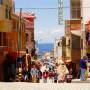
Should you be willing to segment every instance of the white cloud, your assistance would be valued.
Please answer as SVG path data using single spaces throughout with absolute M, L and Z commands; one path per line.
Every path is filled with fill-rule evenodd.
M 58 33 L 60 32 L 60 28 L 59 30 L 56 30 L 52 31 L 52 34 L 55 33 L 53 34 Z
M 47 43 L 54 42 L 54 41 L 56 37 L 60 37 L 64 35 L 64 31 L 63 28 L 58 29 L 60 28 L 52 28 L 54 29 L 49 28 L 51 29 L 48 29 L 44 30 L 46 29 L 43 30 L 35 31 L 35 39 L 42 43 L 47 42 Z
M 36 33 L 41 34 L 44 32 L 41 30 Z

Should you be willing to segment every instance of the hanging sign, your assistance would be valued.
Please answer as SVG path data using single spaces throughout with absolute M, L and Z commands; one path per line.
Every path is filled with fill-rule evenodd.
M 63 11 L 63 0 L 58 0 L 58 24 L 60 25 L 64 24 L 64 23 L 63 14 L 64 16 Z

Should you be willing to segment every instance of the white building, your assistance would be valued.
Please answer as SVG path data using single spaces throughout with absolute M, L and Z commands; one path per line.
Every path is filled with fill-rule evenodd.
M 55 39 L 54 46 L 54 57 L 57 58 L 62 56 L 62 39 Z

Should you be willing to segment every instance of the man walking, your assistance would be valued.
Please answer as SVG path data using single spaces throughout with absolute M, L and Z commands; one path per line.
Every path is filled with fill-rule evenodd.
M 83 59 L 80 60 L 80 80 L 83 81 L 85 80 L 85 73 L 87 69 L 87 64 L 86 66 L 87 58 L 88 57 L 84 56 Z

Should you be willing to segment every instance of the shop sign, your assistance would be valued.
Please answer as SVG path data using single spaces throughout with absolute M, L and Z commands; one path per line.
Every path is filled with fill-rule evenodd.
M 58 0 L 58 24 L 60 25 L 64 24 L 63 14 L 64 15 L 63 13 L 65 11 L 63 9 L 64 5 L 63 4 L 63 0 Z

